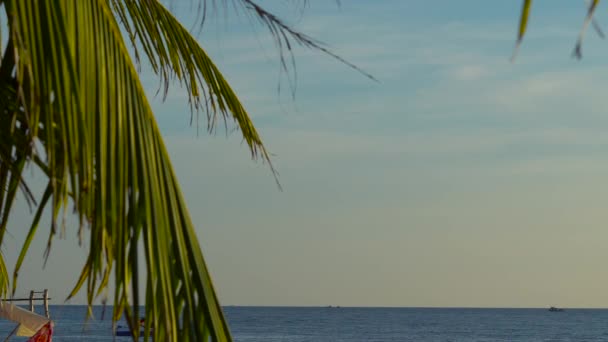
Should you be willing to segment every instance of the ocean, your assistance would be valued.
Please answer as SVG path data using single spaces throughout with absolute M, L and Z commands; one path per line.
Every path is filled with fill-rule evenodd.
M 283 342 L 326 341 L 330 342 L 418 341 L 440 342 L 459 341 L 473 342 L 508 341 L 530 342 L 535 341 L 608 341 L 608 309 L 567 309 L 562 312 L 550 312 L 546 309 L 407 308 L 301 307 L 245 307 L 232 306 L 224 308 L 235 342 Z M 53 341 L 129 341 L 129 337 L 112 337 L 109 307 L 105 320 L 100 320 L 102 307 L 94 307 L 96 319 L 85 322 L 86 306 L 50 306 L 51 315 L 56 324 Z M 0 341 L 4 339 L 15 326 L 11 322 L 0 320 Z M 26 338 L 13 337 L 10 341 L 25 341 Z

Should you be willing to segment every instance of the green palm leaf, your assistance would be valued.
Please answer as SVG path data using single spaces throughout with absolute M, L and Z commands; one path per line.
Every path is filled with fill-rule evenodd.
M 4 297 L 8 291 L 9 285 L 10 287 L 9 280 L 8 271 L 5 262 L 3 253 L 0 252 L 0 288 L 2 292 L 2 297 Z
M 86 285 L 89 302 L 106 286 L 111 271 L 115 270 L 115 320 L 124 310 L 134 328 L 138 312 L 138 242 L 143 240 L 143 249 L 146 260 L 146 312 L 148 327 L 154 325 L 154 339 L 202 341 L 208 336 L 217 342 L 231 339 L 182 196 L 159 131 L 111 8 L 105 0 L 74 3 L 70 1 L 40 2 L 35 6 L 25 6 L 19 1 L 5 1 L 17 62 L 15 67 L 21 104 L 27 113 L 28 137 L 39 139 L 45 148 L 45 166 L 52 195 L 51 203 L 55 219 L 71 198 L 83 224 L 92 230 L 89 255 L 73 294 Z M 234 94 L 216 71 L 213 91 L 217 98 L 224 98 L 217 106 L 220 110 L 233 112 L 252 148 L 263 148 L 251 123 Z M 197 67 L 215 68 L 199 60 Z
M 520 21 L 518 29 L 516 44 L 511 60 L 514 61 L 516 57 L 526 32 L 528 20 L 530 13 L 531 5 L 533 0 L 524 0 L 521 12 Z
M 593 15 L 599 3 L 599 0 L 592 0 L 589 5 L 586 17 L 581 30 L 574 49 L 572 54 L 578 59 L 582 58 L 582 42 L 588 26 L 593 20 Z M 599 27 L 596 23 L 596 30 L 602 37 L 603 33 L 597 28 Z
M 6 231 L 8 219 L 19 187 L 31 204 L 35 199 L 23 181 L 22 176 L 26 164 L 35 164 L 48 178 L 48 183 L 39 203 L 35 203 L 36 211 L 14 270 L 12 287 L 15 292 L 19 271 L 30 244 L 38 233 L 38 224 L 45 207 L 50 206 L 53 217 L 47 245 L 46 257 L 59 227 L 58 218 L 72 205 L 79 218 L 79 233 L 90 228 L 89 254 L 70 297 L 85 287 L 89 304 L 106 289 L 112 272 L 115 282 L 113 319 L 118 319 L 124 313 L 137 340 L 140 299 L 139 288 L 140 277 L 145 273 L 146 331 L 153 327 L 154 340 L 183 341 L 230 341 L 231 337 L 185 203 L 152 111 L 125 43 L 121 28 L 127 33 L 136 61 L 144 55 L 162 82 L 165 95 L 171 80 L 177 80 L 187 90 L 193 114 L 203 110 L 207 116 L 209 130 L 213 130 L 220 120 L 235 121 L 254 158 L 260 157 L 270 163 L 269 156 L 248 114 L 219 70 L 192 36 L 158 0 L 65 0 L 26 2 L 18 0 L 1 0 L 8 22 L 8 41 L 0 63 L 0 184 L 7 188 L 0 192 L 0 246 Z M 374 78 L 328 50 L 315 40 L 293 29 L 251 0 L 233 0 L 268 28 L 281 52 L 282 68 L 288 69 L 284 52 L 291 53 L 295 44 L 320 50 L 368 76 Z M 0 256 L 0 294 L 5 295 L 9 287 L 6 265 Z M 139 258 L 144 255 L 146 270 L 139 270 Z M 208 2 L 201 0 L 204 11 Z
M 177 79 L 185 88 L 194 111 L 204 110 L 207 114 L 209 130 L 213 130 L 218 121 L 216 113 L 221 115 L 223 120 L 232 119 L 236 121 L 254 157 L 260 154 L 266 161 L 270 160 L 267 152 L 262 144 L 261 139 L 243 107 L 235 94 L 211 59 L 190 33 L 181 24 L 160 2 L 155 1 L 143 2 L 129 1 L 125 2 L 113 0 L 112 4 L 114 9 L 132 40 L 132 44 L 136 52 L 140 44 L 153 69 L 161 78 L 165 96 L 172 79 Z
M 590 23 L 601 38 L 604 38 L 604 34 L 599 25 L 594 19 L 594 14 L 600 1 L 598 0 L 591 0 L 588 5 L 587 14 L 584 21 L 583 26 L 580 32 L 573 52 L 573 56 L 579 59 L 582 58 L 582 42 L 587 29 Z M 511 60 L 514 61 L 522 42 L 527 29 L 528 19 L 529 19 L 532 0 L 524 0 L 521 12 L 516 44 Z

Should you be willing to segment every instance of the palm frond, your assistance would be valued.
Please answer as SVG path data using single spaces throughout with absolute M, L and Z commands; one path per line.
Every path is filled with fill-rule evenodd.
M 7 269 L 3 254 L 4 253 L 0 252 L 0 298 L 5 298 L 9 291 L 10 284 L 9 283 L 9 278 Z
M 18 186 L 23 186 L 22 175 L 25 165 L 37 165 L 48 178 L 48 186 L 43 194 L 14 270 L 12 287 L 15 291 L 19 269 L 31 242 L 39 232 L 38 223 L 44 207 L 51 206 L 52 218 L 46 257 L 58 228 L 58 219 L 71 202 L 80 220 L 80 230 L 90 228 L 89 254 L 71 296 L 85 287 L 89 304 L 106 289 L 114 272 L 114 320 L 124 313 L 137 339 L 140 298 L 139 279 L 143 272 L 138 269 L 141 245 L 146 262 L 146 331 L 154 325 L 154 340 L 215 341 L 230 341 L 231 337 L 219 303 L 183 197 L 149 104 L 120 29 L 121 23 L 133 48 L 136 60 L 145 55 L 160 78 L 165 95 L 171 80 L 178 80 L 187 90 L 193 111 L 204 111 L 208 116 L 208 127 L 212 131 L 220 120 L 234 120 L 240 129 L 253 157 L 270 161 L 260 137 L 235 93 L 201 46 L 159 1 L 77 0 L 44 1 L 33 3 L 16 0 L 3 0 L 9 29 L 8 42 L 0 68 L 0 97 L 13 100 L 0 104 L 2 119 L 0 142 L 0 184 L 8 188 L 0 196 L 0 245 Z M 282 68 L 289 68 L 283 52 L 291 54 L 294 44 L 320 50 L 374 79 L 370 75 L 330 51 L 317 41 L 295 30 L 251 0 L 234 0 L 268 28 L 280 50 Z M 38 154 L 34 146 L 40 146 L 43 150 Z
M 511 60 L 513 62 L 516 57 L 526 32 L 528 20 L 530 13 L 531 5 L 533 0 L 524 0 L 523 3 L 517 37 L 516 44 Z
M 21 178 L 21 174 L 32 151 L 30 143 L 26 137 L 26 126 L 24 122 L 24 116 L 18 105 L 17 90 L 17 84 L 12 74 L 14 67 L 14 55 L 8 52 L 14 48 L 10 39 L 0 61 L 0 108 L 0 129 L 0 244 L 7 229 L 8 220 L 17 191 L 20 187 L 28 204 L 34 203 L 34 197 L 29 188 Z
M 356 65 L 348 61 L 330 50 L 319 41 L 301 32 L 296 30 L 272 13 L 266 10 L 261 6 L 252 0 L 237 0 L 240 4 L 256 17 L 263 25 L 265 25 L 275 40 L 275 44 L 279 47 L 281 64 L 286 72 L 288 68 L 285 57 L 286 53 L 291 57 L 293 66 L 293 49 L 294 43 L 309 49 L 318 50 L 346 65 L 368 78 L 377 82 L 379 82 L 374 76 L 360 68 Z M 306 5 L 308 1 L 304 1 L 303 4 Z
M 139 42 L 155 73 L 160 76 L 164 96 L 166 96 L 171 80 L 176 79 L 183 84 L 188 93 L 190 103 L 194 111 L 204 110 L 207 114 L 208 126 L 212 131 L 218 122 L 217 113 L 221 115 L 224 120 L 231 119 L 236 121 L 247 143 L 254 158 L 259 155 L 266 161 L 270 161 L 268 154 L 263 145 L 260 137 L 236 95 L 213 62 L 196 40 L 182 25 L 161 3 L 156 1 L 142 2 L 131 1 L 125 2 L 112 0 L 113 8 L 117 14 L 131 39 L 137 56 L 141 55 L 137 47 Z
M 593 20 L 593 15 L 599 3 L 599 0 L 592 0 L 588 7 L 587 14 L 575 46 L 573 52 L 573 56 L 579 59 L 582 58 L 582 42 L 588 26 Z M 598 25 L 594 23 L 594 28 L 595 26 L 597 32 L 602 36 L 603 34 L 600 29 Z
M 588 4 L 587 13 L 573 51 L 572 55 L 578 59 L 582 59 L 582 41 L 590 23 L 601 38 L 605 36 L 600 26 L 594 18 L 595 11 L 600 1 L 598 0 L 591 0 Z M 516 44 L 511 60 L 513 62 L 518 52 L 524 36 L 526 32 L 529 15 L 532 1 L 530 0 L 524 0 L 522 9 L 517 37 Z
M 18 96 L 26 118 L 28 140 L 38 139 L 44 147 L 43 169 L 49 178 L 49 190 L 54 222 L 71 199 L 83 225 L 91 228 L 89 254 L 72 295 L 85 286 L 89 303 L 107 286 L 110 272 L 115 271 L 114 319 L 125 313 L 136 336 L 139 301 L 138 243 L 143 241 L 143 250 L 146 260 L 146 330 L 154 325 L 153 340 L 205 341 L 210 338 L 215 341 L 227 341 L 231 338 L 185 204 L 160 133 L 109 3 L 102 0 L 77 2 L 69 1 L 36 2 L 36 6 L 14 0 L 5 2 L 16 59 L 15 72 L 18 86 Z M 262 146 L 247 116 L 239 117 L 240 104 L 223 79 L 194 50 L 197 64 L 184 64 L 178 71 L 191 78 L 197 75 L 191 68 L 207 68 L 200 75 L 215 77 L 212 86 L 217 107 L 230 111 L 241 126 L 246 137 L 258 148 Z M 179 55 L 179 48 L 169 55 L 172 68 L 192 57 Z M 160 19 L 173 34 L 181 34 L 183 28 L 177 27 L 171 18 Z M 53 224 L 51 236 L 57 228 Z
M 165 94 L 172 76 L 175 76 L 190 92 L 191 103 L 200 103 L 200 97 L 207 101 L 213 101 L 214 89 L 207 89 L 208 85 L 213 83 L 198 82 L 198 85 L 191 81 L 210 80 L 185 68 L 190 73 L 184 74 L 179 73 L 183 66 L 196 64 L 205 53 L 188 31 L 178 22 L 163 5 L 156 1 L 144 4 L 137 2 L 130 2 L 124 3 L 118 0 L 113 0 L 113 6 L 130 39 L 137 59 L 142 55 L 140 51 L 139 44 L 156 72 L 161 78 Z M 295 71 L 295 60 L 292 49 L 297 45 L 322 52 L 355 70 L 370 79 L 377 81 L 373 76 L 357 66 L 333 52 L 321 42 L 295 29 L 253 0 L 234 0 L 221 2 L 226 8 L 230 2 L 235 10 L 242 10 L 267 28 L 272 37 L 278 50 L 281 69 L 286 72 Z M 216 9 L 220 7 L 215 0 L 198 0 L 197 4 L 202 17 L 199 29 L 201 29 L 209 7 Z M 187 58 L 170 59 L 166 56 L 183 56 L 183 46 L 193 50 L 198 56 L 191 61 Z M 207 111 L 209 130 L 213 129 L 217 123 L 215 112 L 216 108 L 210 105 L 211 112 Z M 300 7 L 303 12 L 309 1 L 303 1 L 294 1 L 295 7 Z M 182 47 L 180 41 L 175 40 L 185 36 L 189 37 Z M 255 144 L 252 149 L 251 142 L 247 141 L 255 156 Z M 165 37 L 166 41 L 159 41 L 158 37 Z M 264 159 L 268 160 L 267 155 L 261 154 Z M 224 120 L 228 117 L 223 115 Z

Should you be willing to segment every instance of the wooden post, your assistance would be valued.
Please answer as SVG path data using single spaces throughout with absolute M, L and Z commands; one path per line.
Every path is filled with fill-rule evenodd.
M 49 289 L 44 289 L 43 296 L 43 300 L 45 312 L 45 316 L 50 319 L 49 307 L 48 290 Z
M 33 304 L 34 296 L 34 292 L 32 289 L 30 292 L 29 302 L 30 304 L 30 311 L 34 312 L 34 302 Z

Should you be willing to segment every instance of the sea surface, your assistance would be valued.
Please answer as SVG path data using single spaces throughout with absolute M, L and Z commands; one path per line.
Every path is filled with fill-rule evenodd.
M 550 312 L 546 309 L 479 309 L 457 308 L 366 308 L 336 307 L 243 307 L 232 306 L 224 308 L 235 342 L 270 342 L 287 341 L 294 342 L 315 341 L 348 342 L 369 341 L 510 341 L 608 341 L 608 309 L 567 309 L 562 312 Z M 101 320 L 101 307 L 94 307 L 95 318 L 85 323 L 86 306 L 58 306 L 50 306 L 51 315 L 56 324 L 53 341 L 130 341 L 128 337 L 112 337 L 112 325 L 109 320 L 111 307 L 107 309 L 105 320 Z M 14 327 L 13 323 L 0 319 L 0 341 L 4 339 Z M 24 337 L 13 337 L 10 341 L 26 341 Z M 38 307 L 37 312 L 43 311 Z

